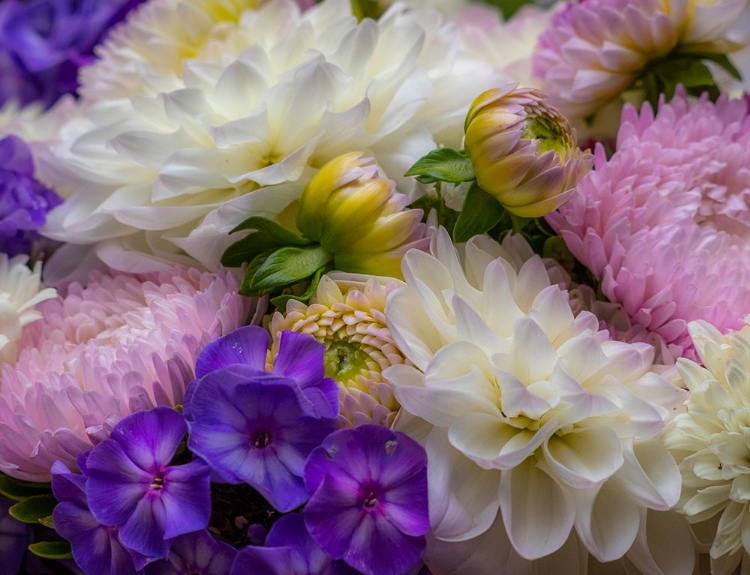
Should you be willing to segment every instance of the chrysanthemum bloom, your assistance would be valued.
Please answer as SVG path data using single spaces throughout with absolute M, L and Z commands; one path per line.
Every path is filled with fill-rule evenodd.
M 404 433 L 391 431 L 381 426 L 366 425 L 357 428 L 340 430 L 330 435 L 308 458 L 305 468 L 305 483 L 312 495 L 303 512 L 306 527 L 318 545 L 331 557 L 340 559 L 366 575 L 400 575 L 419 564 L 425 545 L 425 535 L 430 529 L 427 505 L 427 461 L 425 452 L 419 444 Z
M 705 2 L 694 0 L 585 0 L 571 3 L 554 16 L 550 29 L 541 35 L 533 64 L 535 74 L 543 79 L 543 89 L 551 95 L 553 104 L 571 119 L 583 118 L 592 114 L 612 99 L 616 98 L 639 78 L 649 63 L 667 56 L 674 51 L 724 54 L 737 47 L 726 37 L 726 31 L 747 6 L 747 0 L 712 0 Z
M 733 574 L 742 561 L 744 569 L 750 562 L 750 455 L 750 444 L 747 433 L 750 405 L 750 326 L 746 326 L 739 331 L 724 335 L 706 321 L 695 321 L 688 325 L 701 361 L 706 367 L 686 359 L 679 359 L 676 366 L 691 393 L 685 405 L 687 410 L 676 417 L 665 433 L 665 443 L 679 462 L 683 483 L 683 491 L 678 507 L 692 523 L 704 524 L 697 529 L 714 534 L 710 552 L 712 573 L 719 575 Z
M 119 539 L 119 529 L 104 525 L 95 519 L 89 508 L 86 493 L 86 477 L 80 474 L 73 473 L 61 462 L 56 462 L 52 468 L 52 491 L 58 502 L 52 514 L 55 528 L 58 534 L 70 543 L 73 557 L 77 565 L 88 575 L 107 575 L 111 573 L 126 575 L 137 575 L 149 558 L 126 548 Z M 85 468 L 85 460 L 79 459 L 79 468 Z M 83 458 L 89 454 L 82 454 Z
M 49 480 L 51 466 L 58 459 L 75 470 L 77 456 L 108 436 L 113 424 L 132 412 L 160 405 L 176 406 L 182 403 L 185 387 L 193 378 L 193 367 L 200 351 L 208 342 L 244 324 L 252 301 L 237 294 L 239 280 L 225 272 L 212 274 L 176 267 L 167 272 L 143 276 L 93 274 L 86 289 L 75 283 L 68 288 L 66 297 L 49 300 L 38 306 L 44 318 L 25 328 L 17 363 L 2 366 L 0 396 L 0 470 L 15 477 L 37 481 Z
M 436 539 L 468 542 L 489 529 L 500 513 L 508 537 L 496 542 L 494 560 L 497 572 L 516 558 L 537 559 L 561 550 L 573 531 L 587 551 L 600 561 L 613 561 L 634 550 L 634 542 L 648 509 L 668 510 L 679 498 L 680 482 L 677 466 L 659 442 L 657 436 L 685 393 L 649 370 L 653 353 L 651 346 L 612 341 L 598 329 L 598 320 L 587 311 L 573 317 L 566 292 L 551 284 L 542 260 L 536 255 L 521 264 L 510 239 L 502 246 L 483 236 L 467 243 L 463 262 L 443 228 L 435 237 L 431 254 L 410 250 L 403 261 L 407 286 L 395 291 L 387 300 L 386 317 L 395 341 L 415 366 L 392 366 L 384 372 L 405 412 L 404 425 L 418 431 L 428 455 L 431 522 Z
M 34 176 L 34 165 L 31 151 L 25 142 L 16 136 L 11 135 L 0 139 L 0 251 L 10 256 L 21 254 L 30 255 L 42 238 L 37 232 L 45 223 L 47 212 L 62 202 L 61 198 L 52 190 L 38 182 Z
M 478 185 L 493 196 L 510 212 L 521 217 L 542 217 L 562 205 L 574 191 L 576 185 L 591 167 L 594 158 L 587 152 L 583 152 L 577 147 L 575 133 L 566 119 L 553 107 L 546 103 L 546 96 L 534 89 L 522 89 L 513 84 L 484 92 L 473 102 L 465 121 L 465 149 L 472 162 Z
M 421 157 L 440 144 L 459 148 L 462 140 L 461 122 L 474 95 L 503 80 L 486 64 L 459 57 L 455 50 L 458 32 L 435 12 L 397 7 L 379 21 L 356 22 L 348 0 L 328 0 L 301 14 L 295 3 L 280 0 L 243 12 L 238 24 L 227 21 L 212 28 L 216 38 L 197 57 L 183 60 L 178 72 L 144 72 L 149 87 L 116 99 L 90 94 L 90 102 L 61 129 L 61 140 L 39 146 L 40 173 L 68 200 L 50 216 L 45 232 L 51 238 L 91 247 L 112 268 L 132 270 L 134 252 L 172 260 L 181 249 L 212 269 L 232 239 L 226 233 L 250 215 L 273 217 L 299 197 L 315 171 L 331 159 L 352 150 L 364 150 L 404 194 L 418 194 L 417 182 L 402 175 Z M 54 261 L 61 263 L 67 257 L 63 251 Z M 46 268 L 52 274 L 57 263 Z
M 41 261 L 35 264 L 33 271 L 27 266 L 28 256 L 20 255 L 9 259 L 6 254 L 0 252 L 0 365 L 8 362 L 12 363 L 16 360 L 24 326 L 28 325 L 42 318 L 42 313 L 36 309 L 37 305 L 46 300 L 56 297 L 57 293 L 54 288 L 42 288 L 41 279 Z
M 336 382 L 324 377 L 323 346 L 307 335 L 290 332 L 283 333 L 279 352 L 272 373 L 264 371 L 269 338 L 267 332 L 259 327 L 249 326 L 235 331 L 206 347 L 196 367 L 197 380 L 189 386 L 184 410 L 190 423 L 189 449 L 205 460 L 225 482 L 236 484 L 247 483 L 259 492 L 277 511 L 288 512 L 305 503 L 310 496 L 302 479 L 305 459 L 334 428 L 333 420 L 338 413 Z
M 404 363 L 405 359 L 394 343 L 386 323 L 384 312 L 387 295 L 403 283 L 395 280 L 382 284 L 374 278 L 351 282 L 346 274 L 334 274 L 338 281 L 327 275 L 322 276 L 316 294 L 307 305 L 295 300 L 288 301 L 285 314 L 276 311 L 271 319 L 270 330 L 273 340 L 272 352 L 278 355 L 281 333 L 286 330 L 309 334 L 326 347 L 325 360 L 326 374 L 338 382 L 340 405 L 340 413 L 336 421 L 337 428 L 373 423 L 390 427 L 399 407 L 389 383 L 384 381 L 381 372 L 391 365 Z
M 184 417 L 177 411 L 164 405 L 147 411 L 140 411 L 126 417 L 115 425 L 109 438 L 94 446 L 86 460 L 86 492 L 89 508 L 94 517 L 102 524 L 119 528 L 118 535 L 121 542 L 129 549 L 151 558 L 164 558 L 168 556 L 172 538 L 204 529 L 208 526 L 211 512 L 210 468 L 202 459 L 196 458 L 186 464 L 174 465 L 170 464 L 188 429 Z
M 661 351 L 660 362 L 669 363 L 681 356 L 697 359 L 687 328 L 688 321 L 704 319 L 724 332 L 742 327 L 742 318 L 750 312 L 750 117 L 746 101 L 721 98 L 715 105 L 705 99 L 690 105 L 684 92 L 680 90 L 669 104 L 661 104 L 655 118 L 650 105 L 643 106 L 640 115 L 630 106 L 625 109 L 617 143 L 617 151 L 608 162 L 602 148 L 596 151 L 596 168 L 578 185 L 578 192 L 559 211 L 546 217 L 575 257 L 584 264 L 601 283 L 601 291 L 609 301 L 621 304 L 633 326 L 616 337 L 626 340 L 648 341 Z
M 421 223 L 423 210 L 406 208 L 408 197 L 395 191 L 395 182 L 378 176 L 378 168 L 370 158 L 362 158 L 362 152 L 349 152 L 326 163 L 308 183 L 300 198 L 296 218 L 297 229 L 308 239 L 318 243 L 333 259 L 334 268 L 340 271 L 401 278 L 400 264 L 404 253 L 412 248 L 426 249 L 430 239 L 425 238 L 426 225 Z
M 94 48 L 113 25 L 123 19 L 125 15 L 144 0 L 34 0 L 27 2 L 16 0 L 4 0 L 0 6 L 0 69 L 3 79 L 0 89 L 0 106 L 11 99 L 23 104 L 39 101 L 50 107 L 61 95 L 74 92 L 77 87 L 78 68 L 92 61 Z
M 301 513 L 293 513 L 282 516 L 275 522 L 270 530 L 263 546 L 249 545 L 240 550 L 229 575 L 245 575 L 249 573 L 256 575 L 356 575 L 361 573 L 340 560 L 334 560 L 321 549 L 307 531 Z

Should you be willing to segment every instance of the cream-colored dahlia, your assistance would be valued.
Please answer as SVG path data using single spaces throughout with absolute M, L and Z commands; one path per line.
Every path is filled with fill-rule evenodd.
M 501 80 L 489 64 L 464 58 L 455 50 L 460 32 L 437 12 L 395 6 L 377 22 L 367 19 L 358 23 L 347 0 L 328 0 L 302 13 L 293 1 L 279 0 L 243 12 L 238 21 L 215 24 L 220 29 L 195 57 L 183 61 L 180 70 L 145 74 L 149 85 L 127 97 L 91 97 L 60 131 L 60 138 L 38 146 L 38 158 L 43 179 L 70 200 L 49 216 L 46 235 L 90 249 L 111 267 L 142 272 L 159 269 L 159 260 L 180 260 L 181 254 L 212 268 L 231 241 L 226 232 L 250 215 L 274 217 L 300 196 L 306 184 L 323 164 L 342 153 L 360 149 L 375 160 L 385 176 L 397 183 L 399 191 L 413 198 L 423 189 L 403 174 L 422 156 L 439 145 L 461 147 L 463 119 L 474 96 Z M 60 262 L 52 260 L 47 269 L 52 278 Z M 83 81 L 83 90 L 95 75 L 93 70 Z M 127 35 L 130 24 L 126 23 L 120 32 Z
M 277 354 L 281 333 L 286 330 L 309 334 L 326 346 L 325 359 L 326 375 L 338 381 L 340 393 L 340 414 L 337 420 L 338 428 L 373 423 L 390 427 L 399 407 L 390 385 L 382 378 L 382 371 L 390 366 L 408 363 L 394 343 L 386 323 L 384 312 L 387 295 L 404 284 L 389 278 L 382 285 L 377 279 L 345 274 L 334 274 L 335 280 L 326 275 L 322 277 L 316 293 L 308 306 L 296 300 L 289 300 L 285 314 L 276 312 L 271 320 L 270 329 L 273 338 L 272 351 Z
M 5 254 L 0 253 L 0 363 L 15 363 L 24 326 L 28 325 L 42 318 L 42 314 L 36 309 L 37 304 L 57 296 L 55 288 L 44 288 L 41 282 L 41 262 L 37 262 L 32 270 L 27 266 L 28 256 L 20 255 L 10 258 Z
M 678 461 L 682 477 L 682 494 L 677 507 L 698 530 L 713 534 L 710 551 L 712 575 L 730 575 L 742 563 L 744 572 L 750 565 L 750 439 L 750 325 L 725 335 L 704 320 L 689 323 L 689 331 L 704 367 L 688 359 L 677 359 L 677 368 L 691 393 L 685 404 L 685 412 L 676 416 L 665 433 L 665 443 Z
M 412 363 L 389 367 L 382 376 L 392 384 L 405 416 L 397 419 L 395 427 L 408 429 L 421 440 L 427 452 L 431 523 L 434 537 L 443 541 L 470 543 L 501 520 L 508 538 L 498 538 L 482 573 L 512 572 L 517 559 L 537 560 L 565 550 L 567 542 L 576 537 L 594 558 L 605 563 L 627 557 L 642 564 L 655 561 L 641 540 L 648 510 L 668 511 L 679 499 L 680 483 L 678 468 L 660 442 L 659 434 L 686 393 L 650 370 L 654 354 L 651 346 L 613 341 L 599 328 L 597 318 L 585 311 L 573 316 L 566 292 L 552 284 L 544 264 L 520 238 L 508 238 L 501 246 L 484 236 L 470 240 L 460 256 L 444 229 L 439 229 L 429 254 L 413 250 L 406 254 L 403 265 L 406 284 L 387 298 L 386 317 L 394 341 Z M 434 565 L 440 558 L 425 558 L 432 571 Z

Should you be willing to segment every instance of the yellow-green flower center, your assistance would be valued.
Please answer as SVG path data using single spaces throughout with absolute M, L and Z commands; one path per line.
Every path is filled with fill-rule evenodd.
M 325 376 L 333 379 L 342 384 L 346 384 L 353 380 L 356 381 L 359 374 L 367 373 L 369 369 L 368 364 L 369 356 L 357 346 L 342 340 L 338 340 L 331 343 L 325 352 L 324 358 L 325 368 Z

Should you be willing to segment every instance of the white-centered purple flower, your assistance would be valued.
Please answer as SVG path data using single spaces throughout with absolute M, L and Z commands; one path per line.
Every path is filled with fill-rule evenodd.
M 229 575 L 245 575 L 249 573 L 256 575 L 355 575 L 359 573 L 343 561 L 333 559 L 324 552 L 307 531 L 302 514 L 294 513 L 282 517 L 274 523 L 265 541 L 265 546 L 247 546 L 238 553 Z
M 202 530 L 193 533 L 185 534 L 173 540 L 168 558 L 154 562 L 146 566 L 145 575 L 228 575 L 238 551 L 229 545 L 217 540 L 206 530 Z M 258 571 L 247 571 L 254 573 Z
M 89 509 L 86 493 L 86 476 L 71 472 L 63 462 L 56 462 L 52 467 L 52 491 L 59 502 L 52 513 L 56 532 L 70 543 L 74 560 L 86 575 L 106 575 L 113 573 L 124 575 L 136 575 L 149 559 L 126 548 L 120 541 L 117 527 L 103 525 L 94 517 Z M 85 471 L 87 453 L 78 457 L 78 467 Z
M 119 527 L 119 539 L 130 549 L 151 557 L 167 557 L 172 539 L 184 534 L 204 529 L 208 526 L 211 509 L 210 496 L 209 467 L 202 461 L 197 459 L 183 465 L 169 465 L 188 429 L 182 414 L 170 408 L 161 406 L 148 411 L 137 412 L 123 419 L 113 428 L 110 438 L 97 445 L 90 453 L 86 463 L 88 476 L 86 492 L 91 513 L 101 524 Z
M 419 562 L 425 548 L 425 535 L 429 530 L 427 494 L 427 457 L 422 447 L 404 433 L 391 431 L 378 425 L 364 425 L 357 428 L 340 430 L 327 437 L 323 444 L 310 454 L 305 469 L 305 482 L 312 495 L 304 510 L 304 518 L 308 531 L 320 547 L 332 558 L 341 559 L 366 575 L 397 575 L 405 573 Z

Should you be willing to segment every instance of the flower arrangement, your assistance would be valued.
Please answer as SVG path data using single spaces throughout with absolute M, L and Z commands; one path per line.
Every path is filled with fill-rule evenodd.
M 6 573 L 109 575 L 629 575 L 732 575 L 750 570 L 750 2 L 746 0 L 377 1 L 373 0 L 8 0 L 0 5 L 0 510 L 0 560 Z

